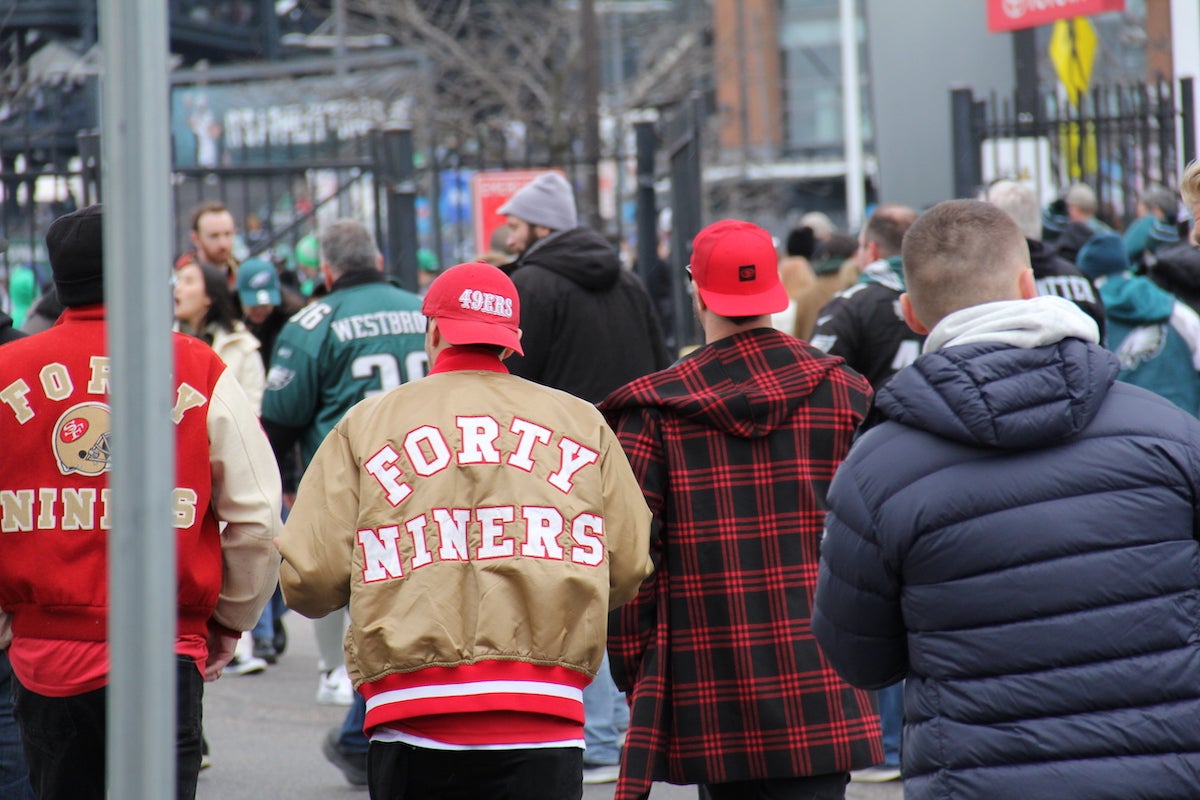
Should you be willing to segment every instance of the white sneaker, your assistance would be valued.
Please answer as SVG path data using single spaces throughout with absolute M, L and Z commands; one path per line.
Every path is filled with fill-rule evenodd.
M 345 666 L 342 665 L 321 674 L 316 695 L 316 703 L 326 705 L 349 706 L 353 703 L 354 691 Z
M 582 783 L 586 785 L 593 785 L 613 783 L 618 780 L 620 772 L 620 766 L 616 764 L 610 765 L 601 765 L 589 766 L 585 764 L 583 771 Z
M 855 770 L 850 773 L 852 782 L 869 783 L 885 783 L 900 780 L 902 776 L 899 766 L 877 765 L 865 769 Z
M 266 670 L 267 664 L 266 660 L 253 656 L 253 641 L 249 632 L 245 632 L 240 639 L 236 647 L 234 656 L 224 669 L 224 673 L 232 675 L 247 675 L 260 673 Z
M 260 673 L 266 670 L 267 666 L 267 662 L 263 659 L 252 656 L 240 656 L 236 655 L 226 666 L 223 671 L 225 674 L 236 675 L 247 675 Z

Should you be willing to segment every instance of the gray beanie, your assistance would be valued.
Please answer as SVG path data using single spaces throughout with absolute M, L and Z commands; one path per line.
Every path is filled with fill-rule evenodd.
M 578 219 L 572 188 L 566 179 L 558 172 L 545 172 L 519 190 L 497 210 L 500 215 L 512 215 L 532 225 L 543 226 L 555 231 L 568 230 L 577 227 Z

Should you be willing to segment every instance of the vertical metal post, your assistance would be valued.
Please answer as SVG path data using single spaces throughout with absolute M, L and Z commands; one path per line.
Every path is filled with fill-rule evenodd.
M 843 115 L 844 156 L 846 163 L 846 213 L 848 230 L 857 230 L 861 223 L 865 209 L 864 164 L 861 124 L 861 98 L 856 5 L 855 0 L 840 0 L 840 38 L 843 98 Z
M 654 122 L 643 120 L 634 123 L 636 150 L 637 196 L 636 200 L 637 216 L 637 271 L 645 281 L 657 267 L 657 213 L 654 183 L 655 152 L 659 143 Z
M 690 261 L 692 241 L 701 228 L 702 202 L 700 137 L 701 99 L 693 98 L 682 107 L 668 125 L 668 151 L 670 159 L 672 216 L 671 279 L 674 313 L 675 345 L 679 348 L 695 343 L 698 338 L 687 282 L 683 279 L 684 269 Z
M 167 4 L 134 0 L 100 0 L 99 27 L 103 53 L 102 102 L 102 168 L 105 188 L 104 253 L 112 412 L 111 530 L 108 537 L 110 604 L 109 630 L 110 658 L 107 728 L 108 796 L 125 800 L 157 800 L 175 795 L 175 712 L 176 558 L 171 496 L 175 478 L 174 429 L 170 422 L 172 350 L 166 269 L 171 262 L 172 198 L 170 193 Z
M 600 157 L 599 112 L 600 60 L 595 0 L 582 0 L 580 4 L 580 28 L 583 65 L 584 145 L 584 186 L 581 221 L 599 230 L 601 223 L 599 204 L 599 163 Z
M 1194 78 L 1190 77 L 1180 79 L 1180 94 L 1182 141 L 1182 162 L 1184 166 L 1197 159 L 1196 144 L 1196 127 Z
M 275 0 L 259 0 L 258 10 L 259 16 L 259 28 L 263 46 L 263 53 L 267 61 L 278 61 L 281 57 L 281 48 L 279 27 Z
M 412 131 L 407 128 L 390 128 L 383 132 L 383 158 L 387 171 L 387 217 L 388 221 L 387 264 L 389 274 L 398 279 L 401 285 L 410 291 L 417 292 L 417 238 L 415 202 L 416 192 Z
M 1015 126 L 1014 137 L 1031 135 L 1039 118 L 1038 89 L 1039 84 L 1037 70 L 1038 62 L 1034 27 L 1012 32 L 1013 55 L 1015 75 Z
M 98 130 L 87 130 L 79 132 L 77 140 L 81 165 L 81 179 L 83 196 L 79 200 L 84 207 L 101 201 L 101 173 L 100 134 Z
M 335 38 L 333 52 L 335 75 L 339 80 L 344 80 L 347 76 L 346 58 L 347 50 L 346 42 L 347 34 L 347 16 L 345 0 L 333 0 L 333 7 L 332 11 L 334 23 L 334 34 Z
M 978 139 L 974 130 L 976 111 L 972 91 L 967 88 L 956 88 L 951 90 L 951 112 L 954 177 L 954 198 L 972 198 L 981 181 L 981 163 Z
M 387 254 L 387 243 L 382 214 L 386 203 L 386 187 L 388 183 L 388 170 L 383 157 L 383 131 L 376 128 L 369 131 L 367 144 L 372 163 L 373 221 L 377 245 L 382 253 Z

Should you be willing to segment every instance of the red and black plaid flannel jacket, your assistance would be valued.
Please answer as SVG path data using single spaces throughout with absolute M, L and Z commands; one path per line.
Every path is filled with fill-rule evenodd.
M 810 623 L 828 486 L 869 406 L 870 385 L 841 361 L 773 329 L 760 328 L 704 346 L 670 368 L 634 381 L 615 392 L 599 406 L 619 437 L 656 520 L 651 547 L 656 569 L 634 600 L 612 615 L 608 649 L 615 679 L 632 697 L 632 717 L 616 799 L 646 797 L 653 780 L 689 784 L 819 775 L 869 766 L 883 760 L 877 716 L 870 693 L 853 689 L 832 670 L 811 634 Z

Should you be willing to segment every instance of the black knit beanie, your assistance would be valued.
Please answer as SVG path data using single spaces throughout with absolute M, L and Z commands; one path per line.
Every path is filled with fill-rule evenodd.
M 65 307 L 72 307 L 102 303 L 104 299 L 103 286 L 102 208 L 100 204 L 95 204 L 61 217 L 52 222 L 46 234 L 46 244 L 55 284 L 60 300 Z

